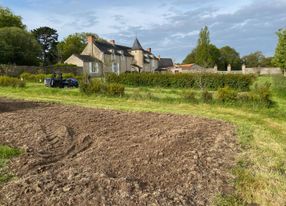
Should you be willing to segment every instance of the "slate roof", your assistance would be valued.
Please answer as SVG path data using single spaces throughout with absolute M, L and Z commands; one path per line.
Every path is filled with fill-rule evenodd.
M 112 54 L 111 50 L 113 50 L 116 55 L 121 55 L 120 52 L 121 51 L 122 51 L 124 56 L 134 57 L 128 52 L 132 49 L 129 47 L 128 47 L 120 45 L 114 44 L 114 45 L 110 43 L 106 42 L 101 42 L 95 41 L 94 43 L 97 47 L 99 49 L 104 53 L 107 54 Z
M 84 62 L 93 62 L 97 59 L 93 57 L 88 55 L 79 55 L 75 54 L 75 56 L 82 60 Z
M 135 50 L 144 50 L 140 43 L 138 39 L 136 38 L 133 44 L 133 45 L 132 49 Z
M 159 63 L 159 68 L 164 68 L 173 67 L 174 66 L 173 61 L 171 58 L 160 58 Z

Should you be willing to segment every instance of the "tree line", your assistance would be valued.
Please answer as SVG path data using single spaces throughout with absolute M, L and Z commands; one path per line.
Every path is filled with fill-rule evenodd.
M 62 41 L 58 40 L 58 34 L 57 30 L 46 26 L 40 27 L 31 31 L 28 31 L 20 16 L 15 15 L 11 10 L 0 6 L 0 64 L 33 65 L 50 65 L 58 63 L 61 63 L 73 54 L 80 54 L 86 45 L 86 38 L 88 35 L 92 35 L 97 39 L 101 41 L 106 41 L 93 33 L 77 33 L 69 35 Z M 233 48 L 229 46 L 225 46 L 221 48 L 217 48 L 210 40 L 210 35 L 208 27 L 204 27 L 200 32 L 197 45 L 187 57 L 183 61 L 184 64 L 195 63 L 206 68 L 213 67 L 217 65 L 219 69 L 223 70 L 227 69 L 227 65 L 231 64 L 233 69 L 240 70 L 243 63 L 250 67 L 268 67 L 277 66 L 283 69 L 286 69 L 286 29 L 281 29 L 277 32 L 278 42 L 274 57 L 265 57 L 262 52 L 258 51 L 243 57 Z
M 225 46 L 221 48 L 217 48 L 210 40 L 210 35 L 207 25 L 201 29 L 197 45 L 185 58 L 182 63 L 187 64 L 195 63 L 203 67 L 208 68 L 212 68 L 216 65 L 220 70 L 226 70 L 227 66 L 230 64 L 234 70 L 241 70 L 242 64 L 244 64 L 248 67 L 272 67 L 277 66 L 283 69 L 286 69 L 286 29 L 282 29 L 277 32 L 279 39 L 278 43 L 274 57 L 266 57 L 261 51 L 257 51 L 245 56 L 241 57 L 239 53 L 233 48 L 229 46 Z

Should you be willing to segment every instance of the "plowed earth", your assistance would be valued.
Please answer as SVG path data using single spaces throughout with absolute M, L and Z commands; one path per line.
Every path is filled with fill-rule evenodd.
M 232 179 L 229 170 L 233 165 L 237 150 L 234 126 L 224 122 L 189 116 L 149 113 L 134 113 L 67 106 L 43 103 L 38 103 L 0 99 L 0 144 L 8 145 L 21 148 L 25 151 L 22 156 L 14 158 L 9 164 L 9 169 L 16 177 L 7 183 L 0 185 L 0 205 L 144 205 L 209 205 L 213 197 L 219 193 L 227 192 L 232 189 L 227 182 Z

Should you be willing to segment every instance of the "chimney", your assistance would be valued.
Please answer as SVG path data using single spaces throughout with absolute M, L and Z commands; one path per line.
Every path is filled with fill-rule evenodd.
M 159 54 L 158 57 L 159 61 L 161 58 L 161 56 Z
M 115 40 L 110 40 L 109 42 L 113 45 L 115 45 Z
M 150 53 L 152 53 L 152 49 L 150 48 L 145 49 Z
M 89 44 L 90 44 L 94 43 L 95 37 L 91 35 L 89 36 L 87 36 L 87 40 Z

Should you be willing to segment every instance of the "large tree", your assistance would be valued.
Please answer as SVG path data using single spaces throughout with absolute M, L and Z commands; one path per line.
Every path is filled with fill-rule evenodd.
M 210 36 L 209 34 L 208 27 L 204 27 L 201 31 L 199 37 L 198 43 L 196 47 L 196 48 L 193 49 L 191 53 L 187 55 L 187 56 L 183 61 L 184 65 L 185 64 L 195 63 L 202 66 L 206 68 L 212 67 L 215 65 L 220 65 L 220 52 L 218 48 L 214 45 L 210 43 Z
M 17 27 L 23 29 L 25 29 L 25 25 L 22 22 L 22 18 L 13 14 L 10 9 L 6 8 L 0 7 L 0 28 L 7 27 Z
M 284 70 L 285 72 L 286 68 L 286 29 L 280 29 L 277 33 L 278 38 L 278 42 L 275 53 L 272 63 Z
M 86 44 L 86 38 L 83 38 L 83 36 L 79 34 L 73 34 L 71 35 L 70 35 L 58 44 L 58 52 L 60 61 L 63 61 L 70 57 L 73 54 L 80 54 L 84 48 Z
M 37 40 L 40 44 L 42 48 L 42 52 L 40 58 L 42 61 L 43 65 L 47 65 L 57 63 L 58 59 L 58 53 L 57 49 L 58 39 L 58 34 L 56 30 L 52 28 L 48 27 L 41 27 L 32 31 Z
M 241 62 L 240 55 L 235 49 L 230 47 L 231 46 L 225 46 L 220 49 L 221 57 L 220 61 L 221 65 L 221 67 L 219 67 L 223 70 L 226 70 L 228 65 L 230 64 L 234 70 L 240 70 L 241 68 Z
M 201 29 L 201 31 L 199 35 L 198 46 L 197 44 L 195 59 L 196 59 L 196 63 L 204 67 L 209 67 L 211 63 L 210 56 L 210 36 L 209 31 L 207 26 L 205 26 L 205 27 Z
M 38 57 L 41 51 L 40 46 L 34 37 L 31 33 L 19 28 L 15 27 L 5 27 L 0 29 L 0 64 L 6 64 L 29 65 L 38 65 L 39 61 Z
M 264 58 L 265 60 L 265 57 L 261 51 L 255 51 L 257 52 L 250 53 L 250 54 L 243 57 L 242 58 L 243 63 L 246 64 L 247 67 L 257 67 L 261 66 L 261 64 L 263 60 Z

